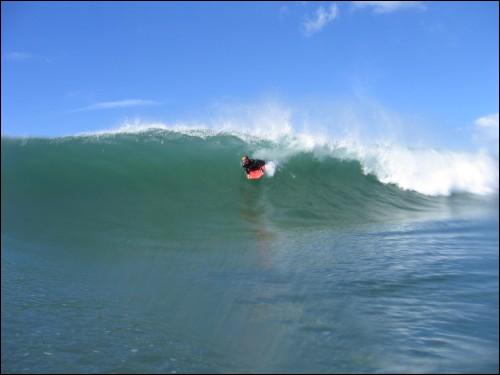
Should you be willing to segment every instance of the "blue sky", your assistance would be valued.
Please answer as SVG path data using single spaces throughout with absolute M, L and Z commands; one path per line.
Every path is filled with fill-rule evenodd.
M 499 11 L 497 2 L 272 2 L 213 3 L 132 2 L 2 2 L 1 65 L 2 135 L 62 135 L 114 127 L 127 119 L 136 118 L 165 122 L 203 120 L 218 103 L 256 103 L 272 98 L 290 107 L 305 110 L 310 103 L 338 108 L 340 103 L 372 103 L 415 124 L 456 146 L 468 146 L 477 129 L 498 129 L 499 75 Z

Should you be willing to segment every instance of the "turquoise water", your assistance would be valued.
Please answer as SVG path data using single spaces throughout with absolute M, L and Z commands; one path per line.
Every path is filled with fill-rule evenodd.
M 482 195 L 460 192 L 434 197 L 380 182 L 375 174 L 367 174 L 361 161 L 323 152 L 296 151 L 276 160 L 275 174 L 258 181 L 246 181 L 238 162 L 241 153 L 275 152 L 283 156 L 283 146 L 267 141 L 251 141 L 229 134 L 198 136 L 176 132 L 147 132 L 143 133 L 42 139 L 2 139 L 2 334 L 2 373 L 122 372 L 216 372 L 498 372 L 499 329 L 498 250 L 498 193 Z

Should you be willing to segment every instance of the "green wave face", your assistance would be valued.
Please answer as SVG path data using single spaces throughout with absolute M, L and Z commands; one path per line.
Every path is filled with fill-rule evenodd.
M 283 155 L 283 146 L 267 141 L 245 141 L 231 134 L 222 134 L 205 137 L 169 131 L 143 133 L 72 137 L 53 139 L 2 139 L 2 232 L 23 235 L 34 240 L 105 241 L 110 237 L 120 238 L 137 236 L 164 240 L 196 239 L 202 241 L 217 239 L 233 239 L 270 231 L 278 233 L 315 228 L 349 228 L 387 222 L 400 222 L 469 213 L 492 207 L 491 200 L 467 194 L 457 194 L 446 197 L 431 197 L 379 182 L 374 175 L 364 173 L 361 162 L 324 153 L 297 151 L 275 159 L 276 169 L 275 174 L 256 181 L 247 180 L 239 163 L 242 154 L 257 155 L 265 149 L 268 154 Z

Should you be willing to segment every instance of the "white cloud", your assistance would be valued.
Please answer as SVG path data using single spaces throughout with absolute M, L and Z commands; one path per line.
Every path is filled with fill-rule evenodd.
M 314 17 L 306 19 L 303 25 L 304 27 L 304 32 L 306 36 L 310 36 L 324 28 L 325 26 L 336 18 L 338 14 L 338 8 L 336 4 L 330 4 L 330 6 L 325 8 L 326 7 L 320 6 L 316 11 Z
M 161 104 L 158 102 L 149 100 L 135 99 L 130 99 L 126 100 L 116 101 L 102 102 L 96 103 L 86 107 L 81 108 L 74 110 L 74 112 L 85 111 L 100 110 L 107 109 L 120 108 L 141 106 L 156 105 Z
M 388 13 L 396 11 L 403 9 L 411 8 L 415 8 L 424 9 L 423 1 L 352 1 L 353 7 L 356 9 L 372 9 L 374 13 Z
M 34 60 L 35 61 L 40 61 L 48 63 L 52 62 L 52 59 L 44 56 L 36 55 L 31 53 L 16 51 L 11 51 L 13 52 L 8 52 L 3 55 L 3 58 L 7 60 L 19 62 Z
M 475 120 L 475 124 L 477 127 L 484 128 L 491 128 L 498 131 L 499 127 L 499 113 L 494 113 L 496 114 L 492 114 L 485 116 L 481 117 Z
M 13 51 L 15 52 L 9 52 L 4 55 L 5 58 L 9 60 L 16 61 L 23 61 L 28 60 L 33 58 L 33 55 L 28 53 L 23 52 L 19 52 Z
M 482 148 L 487 150 L 494 154 L 498 157 L 499 151 L 499 113 L 496 113 L 488 115 L 479 118 L 474 121 L 474 129 L 473 138 Z
M 286 5 L 282 5 L 281 7 L 280 5 L 279 12 L 280 16 L 284 16 L 288 14 L 290 11 L 289 7 Z

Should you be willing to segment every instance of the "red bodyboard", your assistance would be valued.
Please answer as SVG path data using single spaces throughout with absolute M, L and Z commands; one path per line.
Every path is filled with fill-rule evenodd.
M 264 174 L 265 166 L 264 166 L 259 169 L 254 170 L 250 171 L 247 175 L 247 179 L 260 179 Z

